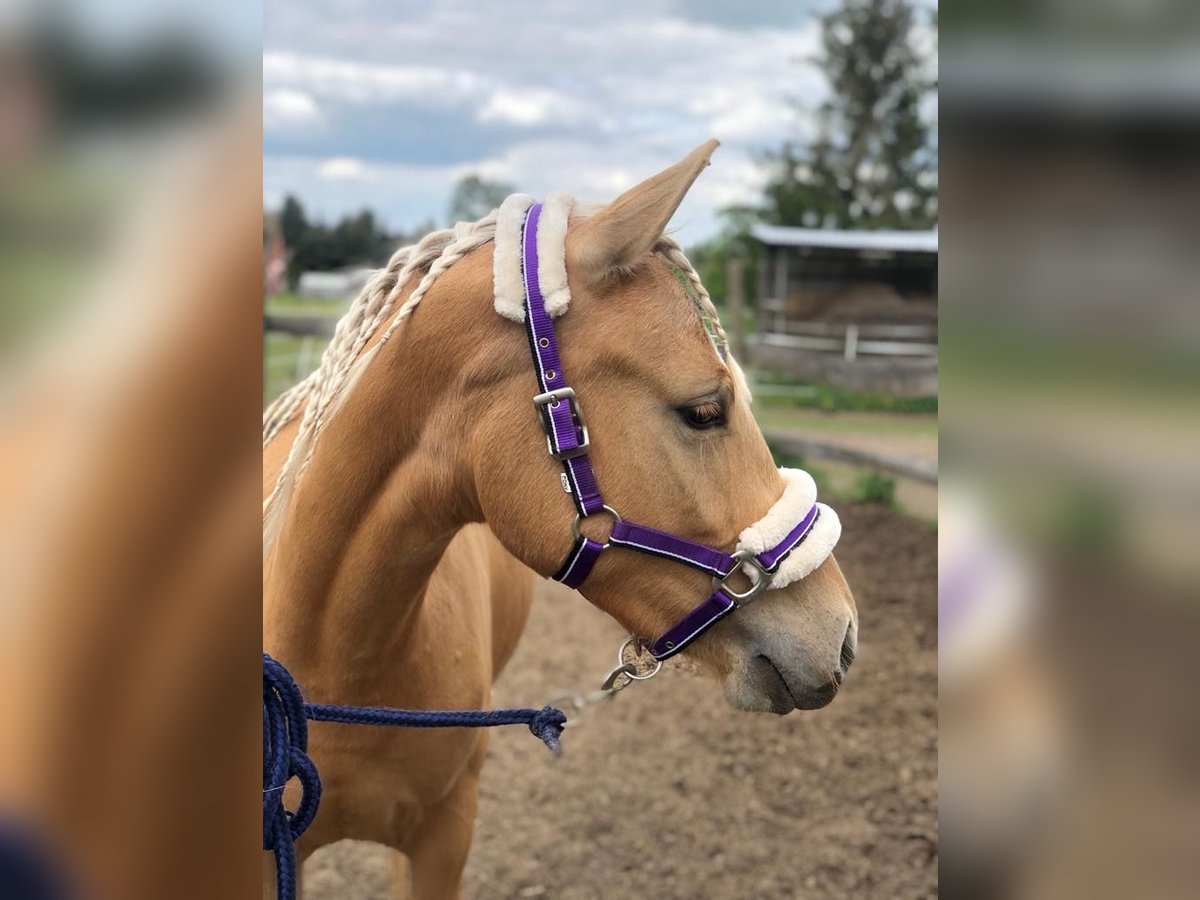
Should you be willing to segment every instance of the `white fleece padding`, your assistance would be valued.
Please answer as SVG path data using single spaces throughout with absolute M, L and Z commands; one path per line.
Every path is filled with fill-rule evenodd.
M 565 260 L 565 242 L 569 219 L 574 207 L 574 198 L 564 192 L 549 193 L 544 202 L 538 225 L 538 246 L 539 280 L 547 312 L 554 318 L 567 311 L 570 299 Z
M 513 194 L 506 198 L 498 209 L 494 243 L 494 307 L 499 314 L 518 323 L 524 323 L 524 287 L 522 277 L 522 228 L 528 208 L 535 202 L 533 197 L 522 194 Z
M 780 473 L 786 483 L 784 493 L 763 518 L 745 529 L 739 537 L 737 549 L 749 551 L 757 555 L 777 546 L 816 503 L 817 489 L 812 477 L 804 470 L 781 468 Z M 818 519 L 803 542 L 788 556 L 771 578 L 770 587 L 775 589 L 784 587 L 808 575 L 830 555 L 841 534 L 841 525 L 837 514 L 825 504 L 817 504 L 819 511 Z
M 501 315 L 516 322 L 525 322 L 524 300 L 522 228 L 529 208 L 536 201 L 525 194 L 513 194 L 503 202 L 498 211 L 494 244 L 494 277 L 495 309 Z M 538 223 L 538 255 L 539 283 L 547 311 L 553 318 L 567 312 L 570 298 L 565 265 L 565 243 L 567 227 L 575 202 L 569 194 L 551 192 L 543 203 Z

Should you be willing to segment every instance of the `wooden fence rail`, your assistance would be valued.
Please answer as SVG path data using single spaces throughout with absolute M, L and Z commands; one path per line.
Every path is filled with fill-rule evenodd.
M 273 314 L 268 312 L 264 317 L 264 331 L 271 331 L 300 336 L 328 337 L 333 337 L 338 319 L 334 317 L 314 315 Z
M 861 355 L 918 358 L 936 358 L 938 333 L 937 324 L 839 323 L 789 320 L 784 314 L 781 302 L 767 298 L 763 303 L 765 313 L 757 341 L 761 345 L 839 355 L 851 362 Z
M 774 449 L 789 455 L 807 458 L 824 458 L 882 470 L 923 483 L 935 485 L 939 482 L 937 462 L 907 457 L 867 451 L 809 439 L 785 432 L 766 431 L 764 435 L 769 445 Z

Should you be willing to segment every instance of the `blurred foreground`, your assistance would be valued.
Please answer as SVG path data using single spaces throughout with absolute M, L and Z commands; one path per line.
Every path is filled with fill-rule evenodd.
M 1183 6 L 1118 3 L 1081 7 L 1045 3 L 985 24 L 961 20 L 943 32 L 942 128 L 943 222 L 940 582 L 940 795 L 943 893 L 948 897 L 1195 897 L 1200 846 L 1200 782 L 1195 764 L 1200 733 L 1195 644 L 1200 634 L 1200 353 L 1200 219 L 1200 49 Z
M 150 30 L 121 5 L 76 3 L 5 9 L 0 54 L 0 430 L 0 815 L 0 897 L 41 898 L 30 883 L 16 882 L 17 844 L 25 844 L 80 894 L 97 898 L 234 897 L 259 883 L 258 694 L 260 677 L 258 509 L 261 282 L 261 147 L 258 103 L 231 49 L 204 45 L 203 15 L 157 9 Z

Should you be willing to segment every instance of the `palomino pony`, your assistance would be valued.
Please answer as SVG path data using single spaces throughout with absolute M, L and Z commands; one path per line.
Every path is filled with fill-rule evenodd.
M 552 194 L 521 260 L 524 219 L 514 219 L 512 202 L 479 222 L 433 234 L 395 256 L 346 315 L 316 374 L 276 401 L 264 418 L 264 639 L 266 652 L 286 664 L 313 701 L 416 708 L 485 708 L 493 681 L 516 647 L 530 607 L 534 577 L 570 569 L 585 543 L 600 548 L 616 515 L 585 515 L 572 536 L 576 478 L 547 453 L 547 438 L 529 401 L 554 374 L 539 355 L 552 341 L 517 324 L 525 312 L 511 306 L 512 286 L 540 262 L 539 300 L 555 321 L 558 351 L 579 397 L 556 395 L 541 405 L 586 406 L 594 476 L 621 517 L 670 531 L 682 545 L 733 549 L 750 524 L 768 520 L 793 486 L 775 466 L 751 413 L 745 380 L 729 354 L 715 310 L 689 262 L 663 229 L 717 145 L 711 141 L 606 206 L 586 210 Z M 456 897 L 469 846 L 487 737 L 482 729 L 417 730 L 316 726 L 309 745 L 325 786 L 320 812 L 300 842 L 298 858 L 341 838 L 368 839 L 407 855 L 415 897 Z M 711 615 L 678 646 L 722 683 L 728 701 L 739 709 L 776 712 L 818 708 L 831 701 L 853 656 L 857 625 L 855 602 L 830 551 L 840 529 L 833 511 L 817 507 L 810 478 L 799 487 L 819 551 L 785 587 L 763 570 L 747 572 L 763 596 L 731 615 Z M 597 551 L 581 593 L 638 637 L 673 634 L 714 590 L 715 577 L 657 555 Z M 531 200 L 517 198 L 516 212 L 528 217 Z

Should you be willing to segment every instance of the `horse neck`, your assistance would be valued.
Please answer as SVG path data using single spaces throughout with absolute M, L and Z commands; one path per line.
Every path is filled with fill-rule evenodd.
M 454 534 L 466 523 L 482 519 L 473 484 L 471 379 L 478 379 L 482 357 L 489 353 L 487 305 L 465 301 L 462 291 L 437 291 L 438 285 L 384 346 L 363 373 L 341 409 L 322 430 L 309 467 L 297 485 L 286 517 L 271 550 L 264 589 L 264 638 L 269 652 L 280 654 L 292 666 L 318 668 L 319 659 L 339 659 L 339 677 L 350 677 L 356 660 L 365 678 L 378 659 L 403 653 L 410 628 L 419 615 L 431 575 Z

